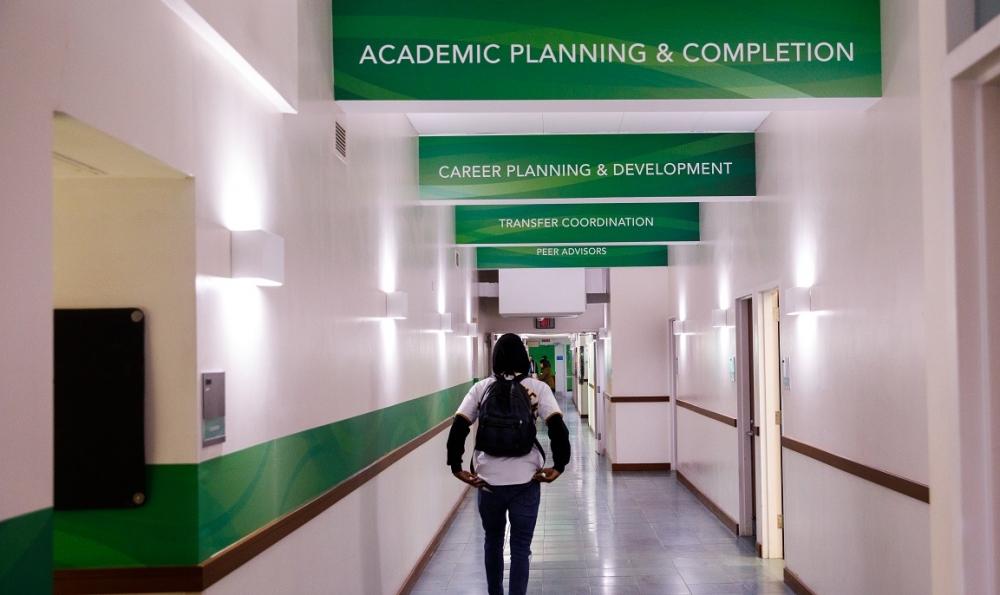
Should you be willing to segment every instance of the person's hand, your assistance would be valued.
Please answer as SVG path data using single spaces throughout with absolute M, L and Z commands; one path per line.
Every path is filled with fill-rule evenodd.
M 464 482 L 476 488 L 484 487 L 487 485 L 485 481 L 480 478 L 476 475 L 466 470 L 463 470 L 457 473 L 454 473 L 454 476 Z
M 559 477 L 561 473 L 553 468 L 544 468 L 539 470 L 533 475 L 533 480 L 546 483 L 550 483 Z

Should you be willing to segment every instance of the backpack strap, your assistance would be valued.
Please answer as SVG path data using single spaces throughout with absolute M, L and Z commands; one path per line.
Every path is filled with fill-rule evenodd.
M 543 460 L 543 466 L 547 455 L 536 435 L 534 442 L 534 446 L 538 449 L 542 456 Z M 517 382 L 519 385 L 526 378 L 528 377 L 528 374 L 520 374 L 513 379 L 513 382 Z M 537 414 L 536 416 L 532 410 L 532 413 L 537 422 Z M 530 396 L 529 394 L 529 408 L 531 407 Z M 528 392 L 526 388 L 522 386 L 522 388 L 525 388 L 525 392 Z

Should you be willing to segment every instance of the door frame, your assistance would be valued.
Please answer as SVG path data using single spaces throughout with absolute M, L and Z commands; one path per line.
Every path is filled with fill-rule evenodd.
M 941 110 L 946 119 L 939 184 L 945 192 L 944 199 L 924 200 L 924 208 L 933 212 L 939 223 L 925 240 L 925 254 L 939 254 L 924 260 L 936 284 L 928 300 L 931 316 L 927 325 L 931 420 L 930 434 L 931 456 L 930 470 L 931 498 L 932 560 L 951 560 L 937 564 L 933 587 L 950 593 L 963 583 L 981 586 L 983 592 L 995 592 L 1000 585 L 1000 573 L 995 562 L 1000 552 L 1000 515 L 996 515 L 996 502 L 1000 495 L 1000 459 L 994 447 L 1000 440 L 1000 409 L 994 404 L 1000 389 L 1000 344 L 995 337 L 1000 329 L 1000 301 L 996 297 L 1000 281 L 1000 265 L 994 255 L 1000 240 L 1000 180 L 996 165 L 1000 160 L 1000 19 L 994 19 L 976 30 L 972 21 L 948 29 L 967 28 L 968 37 L 951 48 L 942 65 L 946 85 Z M 951 4 L 971 7 L 971 0 Z M 937 250 L 927 251 L 932 242 Z
M 677 420 L 677 402 L 678 398 L 677 387 L 677 379 L 679 371 L 677 341 L 677 336 L 672 332 L 677 318 L 673 317 L 668 320 L 668 347 L 667 351 L 668 387 L 670 418 L 668 424 L 671 434 L 670 438 L 671 448 L 671 469 L 678 470 L 678 443 Z
M 783 486 L 780 413 L 781 402 L 779 306 L 779 282 L 762 285 L 754 294 L 754 388 L 758 397 L 756 421 L 761 433 L 757 441 L 757 505 L 759 509 L 756 528 L 763 558 L 783 558 Z
M 600 455 L 604 454 L 606 433 L 605 428 L 605 410 L 603 394 L 606 387 L 605 383 L 606 369 L 604 339 L 595 338 L 595 353 L 594 357 L 595 379 L 595 396 L 593 409 L 596 453 Z
M 756 427 L 758 402 L 755 390 L 755 353 L 754 312 L 755 302 L 752 294 L 735 299 L 737 410 L 737 419 L 740 499 L 739 506 L 739 536 L 757 536 L 757 482 L 757 460 L 759 428 Z

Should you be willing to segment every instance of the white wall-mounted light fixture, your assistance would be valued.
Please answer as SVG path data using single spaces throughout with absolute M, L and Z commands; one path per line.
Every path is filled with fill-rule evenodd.
M 598 339 L 607 339 L 608 335 L 608 329 L 605 327 L 598 329 L 597 336 Z
M 713 327 L 718 328 L 730 327 L 735 326 L 735 316 L 732 316 L 733 310 L 729 309 L 713 309 L 711 313 L 712 325 Z
M 439 326 L 438 330 L 445 332 L 453 332 L 452 314 L 447 312 L 439 314 Z
M 478 323 L 467 323 L 466 328 L 466 335 L 475 338 L 478 334 Z
M 785 290 L 785 301 L 787 314 L 792 315 L 796 315 L 811 311 L 811 287 L 794 287 Z
M 398 292 L 387 292 L 385 295 L 385 317 L 389 319 L 406 319 L 408 315 L 408 296 L 406 292 L 396 291 Z
M 261 286 L 281 286 L 284 281 L 284 241 L 282 237 L 262 230 L 252 230 L 248 231 L 231 231 L 231 277 L 248 281 Z
M 672 324 L 672 331 L 674 335 L 682 335 L 688 332 L 687 329 L 686 321 L 680 320 L 674 320 Z

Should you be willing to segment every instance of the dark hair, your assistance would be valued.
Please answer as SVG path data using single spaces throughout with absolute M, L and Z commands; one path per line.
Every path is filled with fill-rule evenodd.
M 507 333 L 500 337 L 495 344 L 493 352 L 493 372 L 503 374 L 525 373 L 529 371 L 529 361 L 527 352 L 521 339 L 517 334 Z

